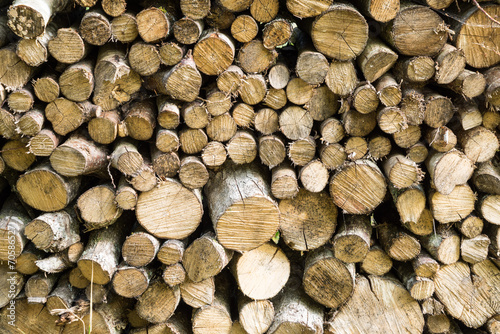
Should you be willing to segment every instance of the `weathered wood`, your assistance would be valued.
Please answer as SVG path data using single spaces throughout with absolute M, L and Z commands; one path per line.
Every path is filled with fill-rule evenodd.
M 105 14 L 102 9 L 91 9 L 85 13 L 80 22 L 79 31 L 83 39 L 87 42 L 92 45 L 101 46 L 105 44 L 111 37 L 112 33 L 111 24 L 109 20 Z
M 333 238 L 333 250 L 336 258 L 346 263 L 362 262 L 368 253 L 370 246 L 370 240 L 372 229 L 369 217 L 367 216 L 344 216 L 340 223 L 336 234 Z
M 458 150 L 450 150 L 449 152 L 441 153 L 435 151 L 431 151 L 426 162 L 427 169 L 432 179 L 434 185 L 439 192 L 445 195 L 450 194 L 456 185 L 464 184 L 472 176 L 473 170 L 473 164 L 467 156 Z
M 162 274 L 162 277 L 165 283 L 171 287 L 177 286 L 181 284 L 186 281 L 187 277 L 186 271 L 181 263 L 176 263 L 172 265 L 170 265 L 165 267 Z M 181 291 L 181 295 L 182 297 L 182 293 Z
M 420 252 L 421 246 L 418 240 L 413 236 L 405 232 L 397 226 L 386 223 L 377 225 L 377 230 L 380 243 L 388 255 L 394 260 L 403 262 L 414 259 Z
M 430 209 L 432 210 L 433 215 L 436 220 L 443 224 L 460 221 L 464 217 L 468 216 L 473 210 L 476 197 L 468 185 L 456 185 L 449 194 L 444 194 L 437 192 L 430 193 L 429 196 Z
M 123 43 L 128 43 L 132 42 L 136 39 L 139 34 L 137 27 L 137 25 L 135 13 L 128 11 L 116 17 L 111 21 L 111 27 L 112 37 L 119 41 Z M 104 11 L 107 11 L 105 4 L 106 0 L 103 3 L 103 7 Z
M 86 57 L 90 50 L 90 46 L 85 42 L 79 33 L 76 25 L 68 28 L 58 28 L 56 37 L 52 39 L 48 42 L 48 49 L 50 54 L 58 61 L 65 64 L 72 64 L 78 62 Z
M 193 282 L 187 277 L 185 281 L 180 284 L 180 289 L 182 300 L 188 305 L 194 308 L 199 308 L 203 306 L 212 304 L 214 299 L 215 289 L 214 277 L 208 278 L 199 282 Z
M 127 264 L 120 264 L 115 273 L 112 280 L 112 286 L 114 291 L 119 295 L 126 298 L 134 298 L 138 297 L 144 293 L 147 289 L 153 272 L 148 268 L 138 268 L 125 265 Z
M 115 201 L 115 191 L 111 184 L 102 184 L 93 187 L 81 194 L 78 199 L 76 205 L 79 211 L 80 216 L 88 230 L 103 228 L 115 223 L 116 221 L 122 214 L 121 208 L 117 207 Z
M 393 261 L 381 247 L 377 245 L 373 245 L 370 249 L 361 263 L 361 269 L 366 273 L 371 275 L 375 275 L 382 276 L 388 273 L 392 267 Z
M 153 261 L 157 254 L 159 250 L 160 244 L 158 240 L 153 236 L 147 233 L 143 232 L 135 232 L 128 236 L 125 240 L 122 246 L 121 251 L 122 256 L 124 261 L 131 266 L 138 267 L 143 267 L 147 265 Z
M 131 68 L 135 71 L 142 76 L 146 76 L 151 75 L 155 73 L 159 70 L 161 62 L 160 55 L 156 46 L 152 44 L 148 43 L 140 42 L 135 42 L 131 47 L 128 53 L 128 58 Z
M 286 163 L 284 163 L 272 169 L 271 192 L 274 197 L 281 199 L 287 199 L 295 197 L 299 190 L 296 173 L 293 167 Z
M 149 7 L 141 11 L 136 15 L 137 27 L 138 32 L 141 37 L 145 42 L 150 43 L 157 42 L 162 39 L 168 37 L 171 32 L 174 20 L 172 13 L 167 10 L 162 10 L 162 8 L 154 7 Z
M 0 83 L 9 89 L 14 89 L 21 88 L 27 84 L 34 74 L 35 68 L 28 65 L 19 58 L 15 52 L 16 48 L 15 44 L 10 44 L 0 49 L 0 56 L 3 60 L 0 66 Z

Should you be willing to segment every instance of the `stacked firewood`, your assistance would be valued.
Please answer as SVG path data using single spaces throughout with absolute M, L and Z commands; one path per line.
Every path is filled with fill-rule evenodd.
M 215 333 L 220 334 L 337 333 L 500 333 L 500 161 L 498 157 L 500 113 L 500 8 L 499 4 L 447 0 L 405 1 L 354 0 L 346 3 L 329 0 L 142 0 L 0 0 L 0 146 L 0 197 L 0 317 L 0 333 Z

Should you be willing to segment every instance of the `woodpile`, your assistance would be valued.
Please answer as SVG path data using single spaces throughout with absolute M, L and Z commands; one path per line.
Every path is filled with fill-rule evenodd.
M 213 334 L 347 333 L 422 333 L 437 334 L 500 333 L 500 4 L 481 1 L 421 0 L 355 0 L 347 2 L 328 0 L 0 0 L 0 313 L 1 333 L 176 333 Z

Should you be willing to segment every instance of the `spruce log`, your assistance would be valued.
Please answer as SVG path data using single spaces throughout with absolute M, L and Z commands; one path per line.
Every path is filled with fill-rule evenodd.
M 270 50 L 265 47 L 263 43 L 260 39 L 254 39 L 244 44 L 238 52 L 237 59 L 242 69 L 247 73 L 260 73 L 265 71 L 271 67 L 274 63 L 278 55 L 275 50 Z
M 237 126 L 232 116 L 228 113 L 227 113 L 211 118 L 206 127 L 206 132 L 209 138 L 216 141 L 225 142 L 231 139 L 235 134 L 237 130 Z
M 346 264 L 334 257 L 333 252 L 327 248 L 321 248 L 308 253 L 306 258 L 304 267 L 303 284 L 304 291 L 313 299 L 317 302 L 325 306 L 332 308 L 336 308 L 345 303 L 352 295 L 355 283 L 354 278 L 354 264 Z
M 159 238 L 164 238 L 181 239 L 188 236 L 197 228 L 201 221 L 203 210 L 201 203 L 201 196 L 198 191 L 192 191 L 184 187 L 177 181 L 167 178 L 156 187 L 149 191 L 140 193 L 136 207 L 136 215 L 139 223 L 150 233 Z
M 266 96 L 267 90 L 266 82 L 264 78 L 261 74 L 251 74 L 246 77 L 242 82 L 241 87 L 239 91 L 240 96 L 243 102 L 249 105 L 254 105 L 264 100 L 265 96 Z
M 285 88 L 288 83 L 290 76 L 290 71 L 285 63 L 281 59 L 276 64 L 269 69 L 268 73 L 268 77 L 269 83 L 271 87 L 277 89 L 281 89 Z
M 209 0 L 180 0 L 180 8 L 183 14 L 184 15 L 192 19 L 197 20 L 202 19 L 208 15 L 211 7 L 211 4 Z
M 279 124 L 281 132 L 289 139 L 294 140 L 301 139 L 306 137 L 310 134 L 313 124 L 313 120 L 309 112 L 301 107 L 295 106 L 290 106 L 281 112 L 279 116 Z
M 303 187 L 307 190 L 314 193 L 321 192 L 327 185 L 329 181 L 329 174 L 328 170 L 324 164 L 318 159 L 316 159 L 311 161 L 304 166 L 299 170 L 298 176 L 301 181 Z
M 275 110 L 278 110 L 282 108 L 286 105 L 288 101 L 286 93 L 287 92 L 283 89 L 278 89 L 270 88 L 267 92 L 263 100 L 262 99 L 263 104 Z
M 106 284 L 110 282 L 116 270 L 119 263 L 120 247 L 128 231 L 126 215 L 121 220 L 111 225 L 110 227 L 92 231 L 84 251 L 77 263 L 82 275 L 90 281 L 97 284 Z
M 408 126 L 407 118 L 404 112 L 400 108 L 396 107 L 386 107 L 381 109 L 377 113 L 377 123 L 379 127 L 384 133 L 391 134 L 401 131 L 407 128 Z
M 217 81 L 217 88 L 221 91 L 225 93 L 237 93 L 240 88 L 243 79 L 245 75 L 240 67 L 235 65 L 231 65 L 223 72 L 218 76 Z
M 453 104 L 450 99 L 437 93 L 430 91 L 425 91 L 425 103 L 424 122 L 431 127 L 435 128 L 443 126 L 449 122 L 453 116 L 455 112 L 455 108 Z
M 331 201 L 327 194 L 322 192 L 318 193 L 312 193 L 302 188 L 294 198 L 281 200 L 279 204 L 280 214 L 280 234 L 286 244 L 293 250 L 308 251 L 324 245 L 331 238 L 336 227 L 337 215 L 337 208 Z
M 381 4 L 378 0 L 358 0 L 353 2 L 362 12 L 364 14 L 370 17 L 379 22 L 387 22 L 395 18 L 400 9 L 400 2 L 396 0 L 392 0 Z
M 327 119 L 321 123 L 320 127 L 321 141 L 331 144 L 339 142 L 345 136 L 345 132 L 343 124 L 339 120 L 332 117 Z
M 388 180 L 394 187 L 398 189 L 410 187 L 417 184 L 422 178 L 422 171 L 420 170 L 415 162 L 405 157 L 401 154 L 393 153 L 384 161 L 383 166 L 384 172 Z
M 329 6 L 334 2 L 329 0 L 325 1 L 313 0 L 286 0 L 286 6 L 289 12 L 296 17 L 301 18 L 299 19 L 310 17 L 314 17 L 322 13 L 329 8 Z
M 265 0 L 263 1 L 254 1 L 250 6 L 250 12 L 253 18 L 258 22 L 266 23 L 270 21 L 275 18 L 278 13 L 279 9 L 279 0 Z
M 42 129 L 39 133 L 30 139 L 29 144 L 29 150 L 36 156 L 50 156 L 54 149 L 58 146 L 59 142 L 59 136 L 49 129 Z
M 449 128 L 445 126 L 441 126 L 438 128 L 429 129 L 425 135 L 425 137 L 431 148 L 439 152 L 447 152 L 454 148 L 457 143 L 457 137 L 453 131 Z
M 473 238 L 481 234 L 483 227 L 484 224 L 482 219 L 473 214 L 470 215 L 456 224 L 458 228 L 462 234 L 463 235 L 468 238 Z
M 426 160 L 429 153 L 429 152 L 425 144 L 421 142 L 417 142 L 417 143 L 406 149 L 406 156 L 412 160 L 417 163 L 421 163 L 425 161 Z
M 381 159 L 385 157 L 390 153 L 392 149 L 392 145 L 390 139 L 384 136 L 376 135 L 371 137 L 368 142 L 368 152 L 370 156 L 376 160 Z M 406 154 L 411 158 L 412 158 L 412 155 Z
M 487 195 L 481 199 L 479 203 L 479 210 L 484 219 L 490 223 L 496 225 L 500 225 L 500 195 Z
M 117 17 L 125 13 L 127 4 L 125 0 L 103 0 L 102 3 L 102 7 L 105 13 L 113 17 Z
M 187 45 L 196 43 L 200 36 L 203 30 L 204 26 L 204 22 L 201 20 L 194 20 L 188 17 L 183 18 L 178 20 L 173 24 L 173 34 L 176 40 L 180 43 Z
M 183 185 L 189 189 L 194 189 L 201 188 L 207 183 L 209 178 L 209 174 L 206 167 L 201 160 L 201 159 L 195 156 L 187 156 L 180 160 L 179 179 Z
M 279 117 L 277 112 L 272 109 L 268 108 L 259 109 L 255 115 L 254 124 L 256 130 L 265 135 L 269 135 L 279 130 Z
M 356 89 L 353 94 L 353 100 L 352 104 L 355 109 L 359 112 L 363 114 L 367 114 L 376 110 L 379 104 L 379 99 L 375 87 L 369 83 L 365 82 L 366 83 L 360 83 Z
M 487 129 L 481 126 L 478 126 L 472 129 L 464 131 L 457 131 L 460 146 L 467 157 L 474 163 L 481 163 L 492 159 L 495 154 L 498 150 L 500 146 L 498 139 L 493 131 Z
M 115 140 L 118 135 L 118 128 L 121 121 L 121 117 L 117 110 L 114 110 L 102 112 L 88 122 L 88 132 L 93 141 L 100 144 L 111 144 Z
M 392 278 L 375 276 L 372 275 L 367 278 L 363 276 L 358 276 L 356 280 L 356 285 L 351 299 L 335 313 L 327 318 L 325 334 L 342 333 L 351 333 L 357 331 L 368 333 L 375 333 L 379 334 L 386 333 L 397 333 L 402 327 L 409 333 L 415 334 L 422 333 L 424 328 L 424 319 L 418 302 L 414 300 L 400 282 Z M 383 312 L 386 316 L 380 317 L 378 312 Z
M 288 157 L 293 164 L 299 166 L 303 166 L 310 162 L 314 158 L 316 151 L 316 142 L 312 136 L 309 136 L 302 139 L 300 139 L 290 142 L 288 146 L 288 151 L 287 153 Z
M 193 154 L 200 153 L 203 149 L 208 143 L 208 138 L 206 132 L 202 129 L 193 129 L 185 127 L 185 128 L 180 130 L 179 134 L 179 138 L 181 146 L 182 151 L 187 154 Z
M 205 185 L 205 193 L 207 197 L 211 219 L 218 239 L 225 248 L 241 251 L 251 250 L 261 245 L 272 237 L 278 228 L 279 220 L 279 211 L 277 205 L 270 196 L 269 185 L 264 180 L 262 172 L 254 165 L 241 165 L 228 164 Z
M 362 137 L 366 136 L 373 131 L 377 124 L 376 117 L 376 113 L 372 112 L 367 114 L 363 114 L 353 109 L 350 109 L 342 114 L 342 119 L 346 135 L 347 134 L 353 136 Z
M 237 131 L 235 135 L 230 139 L 226 146 L 227 154 L 233 163 L 238 164 L 243 164 L 250 163 L 255 160 L 258 152 L 257 148 L 258 144 L 254 136 L 251 132 L 247 131 Z
M 382 174 L 376 165 L 367 160 L 358 160 L 358 161 L 345 165 L 341 170 L 331 177 L 330 182 L 330 193 L 335 204 L 350 214 L 366 214 L 371 212 L 381 203 L 386 193 L 386 181 Z
M 343 146 L 337 143 L 333 144 L 322 144 L 319 149 L 319 153 L 320 159 L 323 164 L 327 169 L 332 170 L 336 169 L 343 165 L 347 158 L 346 152 Z
M 252 250 L 247 251 L 243 254 L 237 253 L 234 255 L 234 259 L 231 263 L 231 270 L 235 278 L 239 288 L 247 297 L 258 300 L 269 299 L 277 295 L 285 285 L 290 275 L 290 263 L 284 252 L 277 246 L 272 243 L 268 242 Z

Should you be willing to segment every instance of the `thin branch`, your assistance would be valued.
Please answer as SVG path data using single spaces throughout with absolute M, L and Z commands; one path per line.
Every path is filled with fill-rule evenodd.
M 495 19 L 481 7 L 477 1 L 478 0 L 472 0 L 473 4 L 481 11 L 492 21 L 497 24 L 500 25 L 500 22 Z

